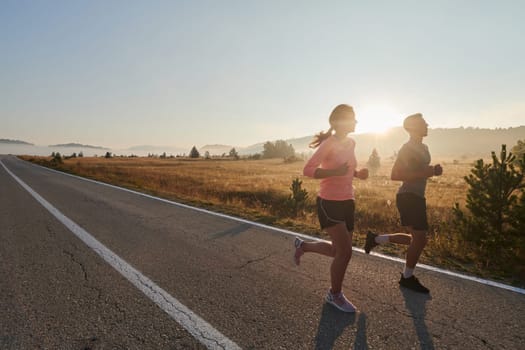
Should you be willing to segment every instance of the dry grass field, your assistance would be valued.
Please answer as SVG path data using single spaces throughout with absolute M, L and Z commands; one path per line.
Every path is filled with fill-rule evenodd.
M 315 208 L 315 200 L 319 181 L 302 176 L 303 161 L 284 163 L 282 159 L 259 160 L 199 159 L 195 160 L 178 158 L 166 159 L 148 158 L 71 158 L 56 166 L 60 170 L 181 202 L 271 225 L 317 236 L 326 236 L 319 229 Z M 506 275 L 502 272 L 493 269 L 489 271 L 477 264 L 474 257 L 469 256 L 469 251 L 452 232 L 452 208 L 457 201 L 463 205 L 466 196 L 467 186 L 463 178 L 470 171 L 472 163 L 441 162 L 444 168 L 443 176 L 429 179 L 427 190 L 428 217 L 431 228 L 430 239 L 421 259 L 425 263 L 496 279 Z M 398 213 L 395 204 L 395 195 L 400 182 L 392 182 L 389 177 L 392 163 L 383 162 L 381 169 L 367 180 L 355 180 L 356 206 L 356 232 L 354 236 L 354 245 L 362 247 L 367 229 L 387 233 L 400 232 Z M 302 187 L 308 191 L 309 197 L 306 207 L 294 218 L 283 205 L 291 195 L 290 185 L 295 178 L 302 180 Z M 391 255 L 404 256 L 404 248 L 387 244 L 378 250 Z M 44 165 L 49 165 L 50 157 L 22 157 Z

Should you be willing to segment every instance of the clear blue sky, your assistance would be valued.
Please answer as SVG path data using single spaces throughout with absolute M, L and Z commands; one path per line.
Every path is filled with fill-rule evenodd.
M 93 1 L 44 1 L 0 0 L 0 138 L 15 138 L 39 144 L 74 142 L 112 147 L 143 145 L 201 146 L 215 143 L 244 146 L 263 141 L 306 136 L 327 128 L 327 118 L 332 108 L 340 102 L 355 106 L 358 122 L 357 132 L 373 131 L 400 124 L 404 115 L 422 111 L 431 127 L 505 127 L 525 125 L 525 1 L 286 1 L 280 0 L 198 1 Z

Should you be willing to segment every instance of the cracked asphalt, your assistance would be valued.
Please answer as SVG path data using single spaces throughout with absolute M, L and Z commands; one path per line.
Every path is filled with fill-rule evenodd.
M 525 345 L 525 295 L 419 269 L 415 274 L 432 290 L 429 297 L 398 288 L 398 282 L 402 264 L 354 252 L 344 284 L 345 293 L 360 310 L 356 315 L 343 314 L 322 303 L 329 284 L 329 258 L 313 255 L 304 256 L 300 267 L 295 267 L 292 258 L 293 238 L 274 231 L 180 207 L 123 191 L 48 171 L 8 156 L 0 156 L 6 166 L 50 203 L 151 280 L 244 349 L 517 349 Z M 36 201 L 0 166 L 0 349 L 199 349 L 204 347 L 185 330 L 75 236 Z

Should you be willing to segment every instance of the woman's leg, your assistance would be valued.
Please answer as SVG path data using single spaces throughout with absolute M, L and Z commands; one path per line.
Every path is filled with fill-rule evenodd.
M 335 251 L 334 247 L 331 243 L 325 242 L 303 242 L 301 246 L 303 252 L 309 252 L 316 253 L 330 257 L 334 257 L 335 255 Z
M 345 224 L 337 224 L 326 229 L 332 240 L 332 245 L 335 252 L 334 258 L 332 262 L 330 270 L 331 274 L 331 292 L 334 294 L 341 292 L 342 284 L 352 253 L 352 235 L 348 233 L 347 229 Z
M 294 243 L 296 248 L 294 255 L 294 260 L 296 265 L 300 265 L 300 261 L 302 256 L 305 252 L 312 252 L 331 257 L 335 257 L 335 250 L 332 244 L 327 242 L 305 242 L 297 237 Z

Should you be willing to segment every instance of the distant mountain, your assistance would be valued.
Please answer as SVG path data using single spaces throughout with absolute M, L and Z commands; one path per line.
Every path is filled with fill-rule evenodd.
M 5 144 L 10 144 L 27 145 L 34 145 L 34 144 L 23 141 L 17 140 L 4 139 L 0 139 L 0 143 Z
M 237 152 L 241 155 L 250 155 L 259 153 L 263 153 L 264 145 L 266 141 L 262 143 L 259 143 L 245 147 L 242 147 L 236 148 Z M 288 142 L 293 144 L 296 139 L 288 139 L 290 140 L 285 140 Z M 273 143 L 277 140 L 272 140 Z M 295 150 L 299 153 L 300 151 Z
M 486 129 L 467 127 L 430 129 L 428 135 L 423 142 L 428 145 L 434 160 L 447 159 L 456 159 L 489 158 L 491 151 L 499 152 L 502 144 L 506 144 L 509 150 L 520 140 L 525 140 L 525 126 L 508 128 Z M 403 128 L 398 127 L 381 134 L 353 134 L 349 135 L 356 141 L 356 156 L 360 161 L 367 160 L 373 149 L 377 150 L 381 159 L 387 159 L 392 157 L 408 139 L 408 135 Z M 191 147 L 140 145 L 121 150 L 113 150 L 117 154 L 135 154 L 143 156 L 150 154 L 155 154 L 159 155 L 165 152 L 169 155 L 178 155 L 189 154 Z M 277 140 L 267 140 L 245 147 L 240 147 L 232 145 L 216 144 L 205 145 L 198 149 L 202 156 L 207 151 L 212 155 L 228 154 L 233 147 L 241 155 L 248 155 L 262 153 L 265 142 L 270 141 L 274 142 Z M 292 145 L 297 153 L 311 154 L 314 150 L 308 147 L 313 138 L 313 135 L 303 137 L 284 140 Z M 108 150 L 107 148 L 71 143 L 70 144 L 56 145 L 50 147 L 87 148 Z M 0 143 L 23 143 L 23 141 L 16 141 L 0 139 Z
M 490 157 L 490 151 L 499 152 L 502 144 L 506 144 L 508 149 L 514 146 L 520 140 L 525 140 L 525 126 L 495 129 L 466 128 L 430 129 L 423 142 L 428 145 L 434 159 L 441 158 L 465 159 Z M 359 160 L 367 159 L 375 147 L 382 159 L 392 157 L 408 139 L 408 135 L 404 129 L 400 127 L 391 129 L 387 132 L 382 134 L 354 134 L 350 135 L 356 142 L 356 155 Z M 293 146 L 296 152 L 309 154 L 315 150 L 308 147 L 314 135 L 305 137 L 285 140 Z M 258 143 L 251 146 L 237 149 L 240 155 L 260 153 L 263 151 L 264 143 Z
M 76 143 L 69 143 L 65 144 L 50 145 L 47 147 L 53 147 L 72 148 L 87 148 L 92 149 L 109 150 L 109 148 L 101 147 L 100 146 L 84 145 Z

